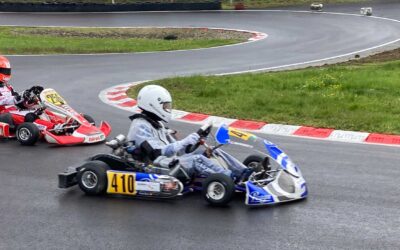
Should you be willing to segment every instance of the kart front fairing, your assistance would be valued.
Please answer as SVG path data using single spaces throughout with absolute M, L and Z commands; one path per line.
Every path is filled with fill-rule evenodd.
M 275 162 L 275 168 L 263 173 L 254 173 L 245 184 L 246 188 L 246 197 L 245 204 L 250 206 L 273 204 L 302 199 L 307 197 L 308 193 L 307 186 L 299 167 L 275 144 L 265 139 L 250 133 L 245 132 L 223 125 L 216 131 L 216 141 L 220 144 L 232 144 L 251 149 L 268 157 Z M 237 142 L 238 139 L 246 142 Z M 235 164 L 234 162 L 229 164 Z

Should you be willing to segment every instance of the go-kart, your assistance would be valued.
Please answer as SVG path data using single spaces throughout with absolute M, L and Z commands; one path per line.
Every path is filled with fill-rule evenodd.
M 279 203 L 307 198 L 308 193 L 307 186 L 298 166 L 294 164 L 284 152 L 271 142 L 249 133 L 225 126 L 220 126 L 215 135 L 215 145 L 210 147 L 205 140 L 211 130 L 211 125 L 205 125 L 197 132 L 201 137 L 199 143 L 187 147 L 186 152 L 191 153 L 201 145 L 205 148 L 203 154 L 225 168 L 229 168 L 229 164 L 243 164 L 231 157 L 229 161 L 227 157 L 228 153 L 220 149 L 223 145 L 233 144 L 257 151 L 260 154 L 248 156 L 242 163 L 254 171 L 246 180 L 236 180 L 224 174 L 219 173 L 207 175 L 191 176 L 184 169 L 177 160 L 172 162 L 167 166 L 149 164 L 144 155 L 144 149 L 134 147 L 131 142 L 127 142 L 125 136 L 120 135 L 105 144 L 112 148 L 112 154 L 99 154 L 91 157 L 81 164 L 69 167 L 66 171 L 58 174 L 59 188 L 68 188 L 78 184 L 83 192 L 89 195 L 97 195 L 108 194 L 127 195 L 140 197 L 171 198 L 193 191 L 201 191 L 205 199 L 212 205 L 224 205 L 228 203 L 236 192 L 245 192 L 245 204 L 253 206 Z M 261 145 L 266 154 L 257 150 L 257 145 Z M 246 142 L 234 142 L 239 139 Z
M 16 138 L 23 145 L 34 145 L 38 140 L 42 138 L 49 143 L 64 145 L 96 143 L 104 141 L 111 131 L 110 125 L 106 122 L 101 122 L 100 126 L 96 128 L 94 119 L 88 115 L 78 113 L 68 105 L 66 101 L 53 89 L 44 89 L 40 87 L 33 87 L 23 93 L 24 98 L 29 105 L 29 108 L 20 109 L 15 106 L 6 107 L 0 114 L 0 138 Z

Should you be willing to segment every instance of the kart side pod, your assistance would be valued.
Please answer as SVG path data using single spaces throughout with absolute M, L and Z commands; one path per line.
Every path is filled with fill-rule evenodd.
M 183 185 L 179 180 L 174 177 L 166 175 L 160 175 L 126 171 L 118 171 L 109 169 L 104 163 L 97 161 L 90 162 L 90 160 L 79 167 L 69 167 L 65 172 L 58 174 L 58 188 L 68 188 L 78 184 L 82 191 L 90 195 L 112 194 L 154 198 L 172 198 L 182 193 L 183 189 Z
M 0 122 L 0 138 L 2 137 L 9 138 L 10 136 L 9 128 L 9 124 Z

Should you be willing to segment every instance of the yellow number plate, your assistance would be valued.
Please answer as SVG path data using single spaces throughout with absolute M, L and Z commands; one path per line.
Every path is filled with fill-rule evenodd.
M 57 106 L 61 106 L 65 104 L 66 104 L 66 102 L 57 92 L 53 91 L 50 91 L 46 93 L 45 96 L 46 101 L 53 104 Z
M 256 136 L 250 133 L 244 132 L 234 128 L 229 127 L 229 135 L 232 136 L 236 137 L 243 140 L 247 141 L 247 140 L 256 138 Z
M 112 194 L 134 195 L 136 195 L 136 191 L 135 174 L 133 173 L 128 173 L 112 171 L 107 171 L 107 175 L 108 183 L 107 193 Z

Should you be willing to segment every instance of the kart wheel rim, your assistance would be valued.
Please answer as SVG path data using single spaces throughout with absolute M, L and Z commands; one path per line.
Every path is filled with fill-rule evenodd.
M 89 189 L 92 189 L 97 186 L 98 180 L 97 176 L 94 172 L 90 171 L 85 171 L 81 177 L 83 186 Z
M 225 187 L 222 183 L 218 182 L 214 182 L 210 183 L 207 189 L 207 192 L 208 196 L 214 200 L 221 200 L 225 195 L 226 191 Z
M 248 164 L 248 168 L 252 169 L 256 169 L 258 167 L 259 163 L 260 162 L 253 161 L 255 162 L 251 162 Z
M 29 139 L 31 136 L 31 131 L 30 133 L 29 129 L 25 128 L 21 128 L 19 131 L 18 136 L 21 140 L 25 141 Z

